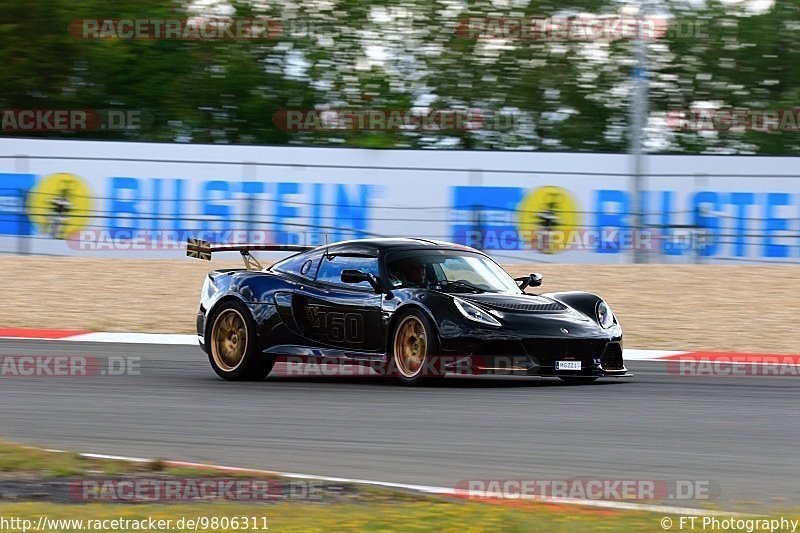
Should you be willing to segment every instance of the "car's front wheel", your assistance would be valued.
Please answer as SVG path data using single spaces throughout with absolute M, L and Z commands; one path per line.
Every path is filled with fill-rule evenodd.
M 442 379 L 444 374 L 442 370 L 435 367 L 430 360 L 431 356 L 438 353 L 438 339 L 433 322 L 421 311 L 414 308 L 404 313 L 399 319 L 393 333 L 390 355 L 393 373 L 402 384 L 415 385 Z
M 232 300 L 220 304 L 219 308 L 214 312 L 207 338 L 209 360 L 214 371 L 221 377 L 227 380 L 239 381 L 252 380 L 263 380 L 272 369 L 273 362 L 266 359 L 259 353 L 256 340 L 255 327 L 249 311 L 243 303 Z

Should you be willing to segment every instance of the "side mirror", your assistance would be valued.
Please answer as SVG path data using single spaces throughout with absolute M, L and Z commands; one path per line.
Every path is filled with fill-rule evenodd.
M 528 287 L 537 287 L 542 285 L 543 279 L 542 274 L 538 273 L 531 273 L 530 275 L 525 277 L 515 278 L 515 281 L 520 282 L 519 289 L 523 290 Z
M 364 282 L 368 282 L 376 293 L 381 293 L 382 291 L 375 277 L 368 273 L 359 270 L 351 269 L 346 269 L 341 272 L 341 280 L 343 283 L 354 284 Z

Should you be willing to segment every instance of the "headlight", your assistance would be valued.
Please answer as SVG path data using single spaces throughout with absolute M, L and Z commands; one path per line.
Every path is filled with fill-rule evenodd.
M 459 298 L 454 298 L 454 303 L 463 316 L 470 320 L 492 326 L 501 326 L 500 322 L 477 306 Z
M 614 323 L 614 316 L 610 308 L 607 303 L 601 300 L 597 306 L 597 315 L 598 321 L 602 328 L 607 328 L 611 327 Z

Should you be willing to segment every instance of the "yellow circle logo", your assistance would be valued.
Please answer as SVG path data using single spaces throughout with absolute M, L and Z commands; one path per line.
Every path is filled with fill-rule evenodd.
M 580 208 L 574 196 L 565 189 L 554 186 L 546 186 L 535 189 L 524 197 L 517 207 L 517 223 L 519 230 L 530 236 L 530 247 L 549 254 L 568 248 L 572 240 L 579 237 L 575 232 L 580 228 Z
M 29 217 L 41 233 L 57 239 L 64 239 L 89 225 L 93 203 L 92 192 L 87 183 L 77 175 L 65 173 L 56 173 L 44 177 L 29 191 L 27 205 Z

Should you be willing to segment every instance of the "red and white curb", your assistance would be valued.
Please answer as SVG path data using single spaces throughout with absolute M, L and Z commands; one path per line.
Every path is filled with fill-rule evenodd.
M 0 327 L 0 338 L 21 339 L 54 340 L 66 340 L 78 336 L 86 334 L 88 332 L 77 330 L 43 329 L 13 328 L 5 327 Z
M 221 473 L 234 473 L 278 477 L 289 479 L 308 480 L 371 486 L 415 492 L 432 495 L 461 498 L 476 501 L 511 500 L 522 500 L 535 501 L 548 504 L 569 505 L 610 509 L 649 512 L 676 515 L 701 516 L 721 516 L 732 517 L 755 516 L 717 510 L 638 503 L 625 501 L 549 497 L 545 496 L 518 494 L 512 496 L 502 493 L 485 497 L 475 497 L 466 490 L 453 488 L 339 477 L 315 475 L 236 467 L 172 460 L 158 460 L 165 466 L 179 468 L 188 468 L 217 471 Z M 153 463 L 152 459 L 93 453 L 77 453 L 84 458 L 137 463 Z M 71 453 L 63 450 L 28 447 L 33 449 L 56 453 Z
M 0 338 L 5 339 L 30 340 L 51 340 L 89 342 L 118 343 L 147 344 L 176 345 L 198 345 L 197 335 L 187 334 L 128 333 L 124 332 L 94 332 L 73 330 L 14 328 L 0 327 Z
M 117 332 L 94 332 L 73 330 L 15 328 L 0 327 L 0 339 L 35 340 L 47 340 L 128 344 L 147 344 L 196 346 L 198 342 L 197 336 L 192 334 L 172 334 Z M 800 355 L 766 354 L 750 353 L 660 350 L 625 348 L 623 358 L 628 361 L 689 361 L 702 362 L 745 363 L 750 365 L 773 364 L 779 363 L 783 365 L 800 366 Z

